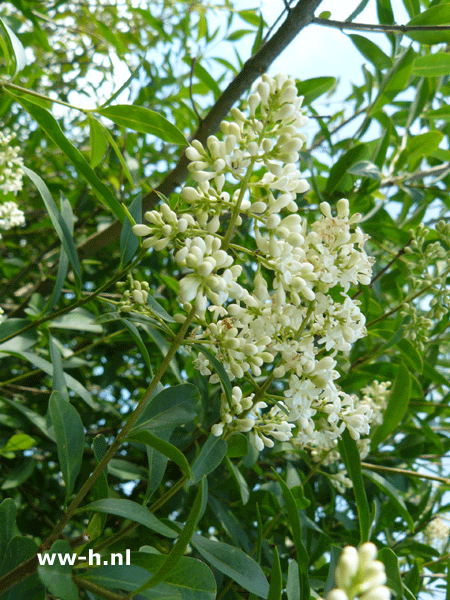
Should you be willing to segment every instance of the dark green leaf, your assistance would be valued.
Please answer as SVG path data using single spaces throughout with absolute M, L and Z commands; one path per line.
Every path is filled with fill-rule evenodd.
M 0 20 L 0 28 L 2 29 L 6 39 L 11 51 L 11 55 L 13 59 L 11 65 L 10 74 L 14 77 L 25 67 L 27 62 L 25 52 L 22 44 L 13 31 L 7 25 L 1 17 Z
M 361 54 L 379 70 L 388 69 L 392 67 L 392 60 L 373 42 L 367 38 L 359 35 L 349 35 L 350 38 Z
M 84 445 L 85 441 L 84 436 L 84 429 L 81 419 L 73 406 L 63 398 L 59 392 L 53 391 L 50 397 L 49 406 L 49 411 L 55 435 L 60 466 L 66 486 L 66 503 L 69 498 L 74 488 L 76 478 L 80 471 L 83 457 Z
M 124 221 L 126 216 L 124 209 L 104 183 L 96 175 L 80 152 L 64 135 L 58 123 L 51 114 L 47 110 L 29 102 L 18 96 L 14 96 L 16 99 L 37 122 L 45 132 L 70 160 L 78 171 L 87 182 L 91 185 L 100 201 L 109 208 L 119 220 Z M 27 169 L 28 175 L 31 170 Z
M 224 543 L 210 540 L 202 536 L 195 534 L 190 542 L 206 560 L 214 567 L 232 579 L 246 590 L 263 598 L 267 598 L 269 586 L 262 570 L 256 562 L 249 556 L 239 549 Z
M 422 358 L 420 354 L 413 344 L 407 339 L 403 338 L 397 343 L 397 347 L 399 348 L 406 363 L 408 363 L 412 370 L 416 372 L 417 374 L 421 374 L 423 369 L 423 363 Z
M 363 470 L 363 475 L 376 484 L 379 489 L 391 499 L 394 504 L 399 515 L 403 517 L 412 533 L 414 532 L 414 521 L 410 515 L 403 499 L 399 494 L 395 487 L 386 479 L 379 474 L 368 470 Z
M 368 160 L 364 160 L 357 163 L 352 166 L 347 172 L 351 174 L 369 178 L 377 181 L 381 181 L 382 177 L 380 170 L 377 165 Z
M 177 537 L 177 533 L 162 522 L 156 517 L 145 507 L 131 500 L 123 499 L 108 498 L 95 501 L 79 509 L 78 512 L 91 511 L 115 515 L 141 524 L 149 529 L 158 533 L 166 537 L 173 538 Z
M 230 380 L 223 366 L 208 349 L 199 344 L 193 344 L 192 347 L 202 353 L 209 361 L 214 368 L 216 372 L 219 377 L 222 384 L 223 390 L 226 396 L 228 402 L 231 404 L 232 392 L 232 388 Z
M 135 342 L 147 367 L 149 374 L 152 374 L 152 366 L 150 357 L 146 346 L 142 339 L 139 331 L 133 323 L 126 319 L 120 318 L 120 321 L 125 327 L 129 332 L 131 336 Z
M 129 262 L 134 256 L 139 246 L 139 242 L 137 236 L 133 233 L 132 228 L 133 225 L 128 217 L 123 224 L 120 236 L 120 268 L 128 264 Z M 140 192 L 133 200 L 128 209 L 131 216 L 137 223 L 142 219 L 142 195 Z
M 245 435 L 240 433 L 236 433 L 231 436 L 227 441 L 227 456 L 233 458 L 245 456 L 248 452 L 248 440 Z
M 342 156 L 339 159 L 330 170 L 329 176 L 325 191 L 325 195 L 331 195 L 339 186 L 346 174 L 349 168 L 360 160 L 366 151 L 366 146 L 363 144 L 359 144 L 349 150 Z
M 53 337 L 50 334 L 49 338 L 49 342 L 50 356 L 53 367 L 53 380 L 52 391 L 55 390 L 59 392 L 64 400 L 69 401 L 69 395 L 65 379 L 65 376 L 62 365 L 62 359 L 60 350 L 55 341 Z
M 101 162 L 108 148 L 108 142 L 103 125 L 96 119 L 90 115 L 88 115 L 88 119 L 90 130 L 91 157 L 90 166 L 93 170 Z
M 1 565 L 7 547 L 14 534 L 16 514 L 16 506 L 14 500 L 10 498 L 5 498 L 0 505 L 0 521 L 1 525 L 0 530 L 0 565 Z
M 355 441 L 351 437 L 348 429 L 345 429 L 339 442 L 339 449 L 343 461 L 353 485 L 353 489 L 357 506 L 359 521 L 361 542 L 365 542 L 369 540 L 370 528 L 370 512 L 361 471 L 361 466 L 360 453 Z
M 435 6 L 431 7 L 412 18 L 407 24 L 408 27 L 415 26 L 444 25 L 450 25 L 450 4 L 445 2 Z M 434 31 L 425 31 L 411 30 L 406 32 L 407 36 L 414 40 L 424 44 L 431 45 L 441 43 L 450 43 L 450 30 Z
M 250 492 L 246 481 L 239 469 L 232 463 L 228 457 L 226 457 L 226 463 L 232 475 L 237 482 L 242 502 L 243 505 L 247 504 L 250 496 Z
M 199 455 L 192 465 L 192 483 L 196 483 L 200 481 L 204 475 L 208 475 L 216 469 L 221 463 L 226 454 L 227 448 L 227 444 L 222 438 L 210 435 L 203 447 Z
M 154 435 L 147 430 L 141 430 L 132 432 L 126 439 L 129 441 L 136 441 L 147 445 L 155 449 L 179 466 L 183 473 L 190 479 L 191 477 L 191 471 L 187 460 L 180 450 L 168 442 Z
M 283 584 L 282 575 L 279 557 L 278 552 L 276 546 L 274 549 L 274 558 L 272 570 L 271 575 L 269 591 L 267 596 L 267 600 L 281 600 Z
M 411 390 L 411 378 L 408 370 L 402 363 L 398 369 L 396 378 L 389 399 L 387 407 L 384 413 L 383 423 L 376 428 L 372 436 L 372 448 L 376 447 L 395 431 L 403 418 L 408 408 Z
M 153 135 L 166 142 L 181 145 L 188 145 L 186 138 L 180 130 L 163 116 L 156 112 L 143 107 L 132 105 L 117 105 L 97 110 L 98 113 L 111 120 L 118 125 L 140 132 Z
M 57 554 L 52 565 L 47 564 L 38 566 L 38 573 L 41 580 L 52 594 L 62 600 L 78 600 L 79 596 L 78 589 L 71 577 L 73 565 L 67 564 L 62 565 L 58 555 L 68 555 L 72 556 L 73 552 L 67 540 L 58 540 L 52 546 L 47 555 Z
M 1 569 L 1 574 L 6 574 L 22 563 L 36 554 L 38 547 L 35 541 L 27 537 L 17 535 L 11 539 L 7 547 Z M 36 573 L 34 574 L 25 579 L 4 593 L 0 595 L 0 600 L 45 600 L 45 590 Z
M 304 105 L 309 105 L 316 99 L 331 89 L 337 82 L 336 78 L 328 76 L 313 78 L 303 81 L 296 82 L 298 94 L 304 96 Z
M 389 547 L 385 547 L 379 550 L 377 558 L 383 562 L 386 568 L 387 584 L 395 593 L 398 600 L 402 600 L 403 596 L 403 589 L 402 578 L 399 569 L 399 563 L 397 555 Z

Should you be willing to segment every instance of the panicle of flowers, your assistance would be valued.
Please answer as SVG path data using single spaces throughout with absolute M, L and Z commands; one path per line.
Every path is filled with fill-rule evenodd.
M 430 329 L 450 311 L 450 291 L 447 281 L 450 271 L 449 249 L 450 245 L 450 224 L 441 220 L 436 226 L 435 233 L 437 238 L 434 242 L 427 240 L 431 231 L 422 224 L 418 226 L 416 231 L 412 230 L 409 232 L 412 238 L 411 245 L 405 248 L 405 252 L 408 256 L 407 265 L 410 272 L 408 279 L 407 297 L 400 313 L 406 320 L 404 333 L 422 352 L 428 342 Z M 429 296 L 429 307 L 426 308 L 426 303 L 423 299 L 424 294 Z
M 450 522 L 448 518 L 448 514 L 444 515 L 436 516 L 429 522 L 424 531 L 419 534 L 419 540 L 438 549 L 441 554 L 445 551 L 449 544 L 450 530 Z
M 330 448 L 346 427 L 354 439 L 368 434 L 373 412 L 371 405 L 339 390 L 336 354 L 349 351 L 355 341 L 366 335 L 365 322 L 359 303 L 347 294 L 350 287 L 370 283 L 372 259 L 367 256 L 363 246 L 368 238 L 357 225 L 361 215 L 350 215 L 348 200 L 338 200 L 335 212 L 326 201 L 320 204 L 321 217 L 310 224 L 300 215 L 296 198 L 310 188 L 298 169 L 299 153 L 307 137 L 298 129 L 307 124 L 294 81 L 281 74 L 272 78 L 264 74 L 248 100 L 248 114 L 232 108 L 232 122 L 224 121 L 221 125 L 222 137 L 210 136 L 204 146 L 196 139 L 186 151 L 191 175 L 196 185 L 183 187 L 178 204 L 172 208 L 166 203 L 144 215 L 147 223 L 133 226 L 134 234 L 144 237 L 143 247 L 169 251 L 181 273 L 178 298 L 185 312 L 195 308 L 195 325 L 190 339 L 209 348 L 220 362 L 235 385 L 231 403 L 222 395 L 221 421 L 212 430 L 215 435 L 233 431 L 251 432 L 257 448 L 272 447 L 275 440 L 286 441 L 296 432 L 298 444 Z M 272 402 L 269 393 L 263 398 L 252 394 L 253 378 L 266 375 L 278 380 L 285 399 Z M 208 359 L 201 353 L 193 363 L 213 384 L 220 381 Z M 244 228 L 252 247 L 241 246 L 235 230 Z M 143 292 L 133 287 L 129 292 L 129 299 Z M 186 317 L 180 313 L 174 317 L 181 322 Z
M 387 580 L 384 564 L 377 559 L 377 547 L 372 542 L 365 542 L 358 549 L 352 546 L 348 546 L 344 548 L 339 558 L 334 575 L 336 587 L 329 592 L 327 596 L 327 600 L 352 600 L 357 597 L 361 600 L 389 600 L 391 596 L 391 592 L 385 584 Z

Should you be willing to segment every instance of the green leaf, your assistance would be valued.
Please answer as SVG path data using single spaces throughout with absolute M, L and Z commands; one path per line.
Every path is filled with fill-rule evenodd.
M 125 439 L 128 441 L 136 441 L 149 446 L 155 449 L 179 466 L 182 472 L 191 480 L 191 470 L 187 460 L 180 450 L 168 442 L 154 435 L 147 430 L 140 430 L 132 433 Z
M 4 34 L 7 40 L 7 42 L 10 48 L 13 59 L 11 66 L 10 73 L 13 78 L 26 66 L 26 57 L 24 49 L 20 41 L 12 30 L 8 26 L 0 16 L 0 27 Z
M 267 600 L 281 600 L 283 584 L 282 574 L 281 569 L 279 557 L 277 547 L 274 547 L 274 558 L 272 570 L 271 575 L 269 591 L 267 596 Z
M 196 415 L 194 407 L 199 398 L 199 392 L 197 387 L 191 384 L 183 384 L 185 385 L 173 386 L 163 390 L 151 399 L 133 428 L 130 433 L 142 429 L 147 429 L 150 431 L 156 431 L 168 429 L 173 429 L 178 426 L 186 424 L 193 419 Z
M 377 9 L 377 13 L 378 17 L 380 23 L 385 24 L 391 24 L 395 23 L 392 9 L 390 0 L 376 0 Z
M 368 111 L 367 116 L 369 117 L 379 111 L 386 103 L 390 102 L 402 91 L 406 88 L 409 82 L 412 72 L 415 55 L 414 50 L 410 47 L 401 54 L 396 60 L 393 67 L 384 76 L 380 86 L 378 94 Z
M 194 75 L 208 87 L 213 93 L 216 100 L 221 95 L 221 91 L 216 81 L 212 75 L 197 61 L 195 65 L 194 71 Z
M 62 600 L 78 600 L 79 596 L 78 589 L 72 579 L 73 565 L 67 564 L 62 565 L 58 558 L 58 554 L 72 556 L 73 552 L 67 540 L 58 540 L 52 546 L 48 553 L 49 555 L 56 554 L 57 556 L 52 565 L 47 564 L 38 566 L 38 574 L 41 580 L 52 594 Z
M 424 56 L 420 56 L 415 59 L 413 66 L 413 74 L 418 76 L 427 77 L 438 77 L 450 75 L 450 55 L 443 52 L 437 52 L 439 53 Z
M 446 388 L 450 388 L 450 381 L 443 375 L 433 367 L 433 366 L 426 362 L 423 362 L 423 374 L 426 378 L 430 379 L 433 383 L 439 386 L 445 386 Z
M 366 146 L 363 144 L 359 144 L 349 150 L 342 156 L 339 159 L 330 169 L 329 176 L 325 191 L 325 195 L 331 195 L 338 187 L 344 178 L 349 168 L 353 165 L 358 162 L 358 161 L 366 151 Z
M 33 457 L 27 457 L 9 470 L 8 475 L 3 480 L 1 487 L 2 490 L 15 489 L 32 476 L 37 463 Z M 0 564 L 1 562 L 1 551 L 0 553 Z M 1 521 L 1 515 L 0 517 L 0 523 Z
M 214 368 L 222 384 L 222 387 L 228 402 L 231 406 L 232 392 L 232 386 L 229 378 L 223 366 L 208 349 L 203 346 L 199 344 L 193 344 L 192 347 L 202 353 L 209 361 Z
M 178 534 L 153 515 L 147 508 L 131 500 L 123 499 L 108 498 L 95 501 L 81 508 L 76 512 L 92 511 L 115 515 L 141 524 L 149 529 L 169 538 L 175 538 Z
M 65 373 L 65 379 L 68 388 L 72 390 L 78 395 L 93 409 L 97 409 L 98 405 L 93 400 L 90 394 L 83 385 L 69 374 Z M 27 352 L 11 352 L 11 354 L 20 356 L 52 377 L 54 374 L 54 369 L 52 364 L 48 361 L 34 354 Z
M 389 547 L 385 547 L 380 549 L 378 553 L 377 558 L 383 562 L 386 568 L 387 584 L 395 593 L 398 600 L 403 600 L 403 586 L 402 579 L 399 568 L 399 563 L 397 555 Z
M 356 443 L 351 437 L 348 429 L 345 429 L 338 444 L 339 450 L 346 469 L 353 484 L 353 489 L 355 497 L 359 519 L 360 532 L 361 542 L 365 542 L 369 540 L 370 534 L 370 511 L 364 486 L 361 469 L 360 453 Z
M 328 91 L 337 83 L 337 78 L 329 76 L 324 76 L 301 81 L 296 83 L 298 94 L 304 96 L 304 105 L 309 105 L 316 99 Z
M 415 26 L 442 25 L 450 25 L 450 4 L 445 2 L 433 7 L 429 8 L 411 19 L 407 24 L 408 27 Z M 408 37 L 423 44 L 429 45 L 450 42 L 450 30 L 434 31 L 409 31 L 404 32 Z
M 245 456 L 248 452 L 248 440 L 246 436 L 241 433 L 236 433 L 231 436 L 227 441 L 227 457 L 233 458 Z
M 2 566 L 1 564 L 2 574 L 8 573 L 23 562 L 36 555 L 38 547 L 35 541 L 27 537 L 17 535 L 11 539 L 7 547 Z M 34 574 L 25 579 L 4 593 L 0 595 L 0 600 L 44 600 L 44 588 L 36 572 Z
M 422 358 L 420 354 L 413 344 L 407 339 L 403 338 L 397 343 L 397 347 L 399 348 L 406 363 L 408 363 L 412 370 L 419 374 L 421 374 L 423 370 L 423 363 Z
M 148 589 L 167 579 L 167 577 L 183 556 L 190 541 L 195 531 L 200 515 L 203 503 L 203 499 L 207 494 L 207 481 L 204 477 L 201 482 L 192 507 L 184 527 L 180 533 L 178 538 L 175 544 L 161 566 L 146 583 L 136 590 L 136 594 Z
M 369 178 L 377 181 L 381 181 L 382 175 L 380 170 L 377 165 L 368 160 L 364 160 L 357 163 L 346 171 L 351 174 Z
M 143 467 L 137 464 L 130 462 L 126 460 L 118 459 L 113 459 L 109 462 L 108 469 L 109 473 L 114 476 L 125 481 L 133 481 L 140 480 L 145 481 L 148 475 L 147 470 Z
M 384 415 L 382 424 L 375 429 L 372 438 L 371 448 L 375 448 L 397 429 L 407 410 L 411 391 L 411 378 L 408 370 L 402 362 L 398 369 L 397 374 Z
M 88 119 L 90 130 L 90 135 L 91 155 L 90 166 L 93 170 L 101 162 L 108 148 L 108 142 L 103 125 L 96 119 L 90 115 L 88 115 Z
M 14 500 L 10 498 L 5 498 L 0 505 L 0 521 L 1 525 L 0 530 L 0 565 L 1 565 L 7 547 L 14 534 L 16 514 L 16 506 Z
M 43 200 L 48 213 L 53 225 L 72 266 L 78 288 L 81 288 L 81 267 L 73 239 L 70 230 L 62 216 L 58 210 L 56 205 L 45 183 L 36 173 L 26 167 L 23 167 L 24 172 L 33 182 L 37 188 Z
M 92 187 L 98 199 L 111 210 L 118 219 L 123 222 L 126 216 L 124 209 L 104 183 L 99 179 L 80 152 L 64 135 L 58 123 L 49 111 L 30 102 L 18 96 L 14 95 L 15 98 L 36 121 L 52 141 L 57 145 L 72 163 L 80 174 Z M 28 175 L 30 170 L 26 169 Z
M 45 417 L 42 416 L 36 412 L 24 405 L 12 400 L 7 399 L 2 397 L 1 400 L 14 408 L 20 412 L 29 420 L 32 425 L 38 429 L 48 438 L 53 441 L 56 441 L 54 434 L 47 426 Z
M 216 469 L 221 463 L 226 454 L 227 448 L 227 444 L 222 438 L 210 435 L 197 458 L 192 465 L 192 483 L 194 484 L 200 481 L 202 477 L 208 475 Z
M 443 132 L 437 131 L 430 131 L 425 133 L 409 138 L 405 149 L 401 153 L 397 163 L 397 167 L 400 168 L 406 163 L 410 163 L 418 158 L 431 155 L 437 150 L 444 136 Z
M 74 407 L 63 398 L 59 392 L 53 391 L 50 397 L 49 406 L 49 411 L 56 439 L 57 449 L 60 466 L 66 486 L 66 503 L 69 498 L 74 488 L 76 478 L 80 471 L 82 462 L 85 442 L 83 425 L 80 417 Z
M 129 263 L 134 256 L 139 246 L 139 240 L 132 230 L 133 225 L 128 217 L 124 222 L 123 225 L 120 236 L 120 264 L 119 268 L 122 268 Z M 132 218 L 137 222 L 141 221 L 142 215 L 142 195 L 140 192 L 133 200 L 128 210 Z
M 150 357 L 147 348 L 142 339 L 140 335 L 139 331 L 135 325 L 126 319 L 119 319 L 128 331 L 135 342 L 147 367 L 150 374 L 152 374 L 152 366 Z
M 373 42 L 367 38 L 359 35 L 350 35 L 349 37 L 361 54 L 379 70 L 388 69 L 392 68 L 392 60 Z
M 188 145 L 188 142 L 182 132 L 173 124 L 160 114 L 156 112 L 143 107 L 132 105 L 115 105 L 95 111 L 119 125 L 141 133 L 151 134 L 166 142 L 181 145 Z
M 345 21 L 353 21 L 365 8 L 369 2 L 371 0 L 362 0 L 353 12 L 349 15 Z
M 246 590 L 263 598 L 267 598 L 269 586 L 262 570 L 254 560 L 240 549 L 221 542 L 212 541 L 202 536 L 195 534 L 192 538 L 191 543 L 202 556 L 214 567 L 232 579 Z
M 228 457 L 226 457 L 226 463 L 233 477 L 237 481 L 238 487 L 243 505 L 247 504 L 250 496 L 250 493 L 248 485 L 245 479 L 239 469 L 232 463 Z
M 49 335 L 49 344 L 50 356 L 53 367 L 53 378 L 52 391 L 56 390 L 59 392 L 64 400 L 69 401 L 69 396 L 62 364 L 62 359 L 60 350 L 53 337 L 54 336 Z
M 297 562 L 293 559 L 289 561 L 288 569 L 288 573 L 286 587 L 286 592 L 288 600 L 298 600 L 300 597 L 300 590 L 299 567 Z
M 402 516 L 411 532 L 414 533 L 414 522 L 407 508 L 403 499 L 399 494 L 395 487 L 386 479 L 379 474 L 368 470 L 363 470 L 363 475 L 370 480 L 385 494 L 391 499 L 394 504 L 399 515 Z
M 0 448 L 0 454 L 13 453 L 17 452 L 21 452 L 30 448 L 36 445 L 36 441 L 29 435 L 22 433 L 12 435 L 4 446 Z
M 288 516 L 289 523 L 293 535 L 293 539 L 296 549 L 300 587 L 300 600 L 309 600 L 310 594 L 309 574 L 308 573 L 309 557 L 302 540 L 302 528 L 298 508 L 294 497 L 291 491 L 281 477 L 273 469 L 273 472 L 281 488 Z
M 166 322 L 175 323 L 174 319 L 157 301 L 150 293 L 147 299 L 147 303 L 153 312 L 156 317 L 158 317 Z

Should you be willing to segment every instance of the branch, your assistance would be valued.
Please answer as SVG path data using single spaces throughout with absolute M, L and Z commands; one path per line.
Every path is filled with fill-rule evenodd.
M 430 475 L 413 471 L 406 469 L 389 467 L 362 462 L 361 461 L 361 466 L 369 470 L 378 471 L 387 473 L 398 474 L 423 479 L 427 479 L 435 481 L 438 481 L 447 485 L 450 485 L 450 479 L 443 477 L 435 475 Z
M 396 34 L 401 33 L 407 33 L 411 31 L 450 31 L 450 25 L 429 25 L 419 26 L 397 25 L 395 24 L 389 25 L 356 23 L 350 22 L 345 22 L 319 18 L 313 18 L 311 22 L 313 24 L 335 28 L 342 30 L 346 29 L 362 31 L 367 31 L 385 33 L 392 33 Z
M 318 7 L 322 0 L 299 0 L 296 6 L 292 8 L 284 22 L 276 32 L 253 56 L 249 58 L 240 72 L 224 91 L 201 123 L 191 139 L 196 139 L 204 143 L 209 135 L 217 131 L 221 122 L 228 114 L 231 108 L 251 86 L 258 77 L 268 69 L 273 62 L 291 42 L 303 28 L 310 24 L 314 19 L 314 10 Z M 188 160 L 183 152 L 177 164 L 156 189 L 143 197 L 142 207 L 143 213 L 152 208 L 158 200 L 158 193 L 168 196 L 185 181 L 188 175 Z M 81 259 L 86 259 L 112 242 L 120 235 L 121 225 L 120 221 L 115 221 L 112 225 L 89 238 L 77 248 Z

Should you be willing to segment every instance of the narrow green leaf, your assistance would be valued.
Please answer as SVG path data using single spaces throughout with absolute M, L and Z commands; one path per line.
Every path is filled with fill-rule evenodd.
M 377 558 L 383 562 L 386 568 L 387 584 L 395 593 L 398 600 L 403 600 L 403 588 L 402 577 L 400 573 L 398 557 L 390 548 L 385 547 L 379 550 Z
M 420 56 L 415 59 L 413 67 L 413 74 L 424 77 L 438 77 L 450 75 L 450 57 L 447 53 L 441 52 L 437 52 L 439 53 L 424 56 Z
M 399 93 L 405 89 L 409 82 L 412 72 L 415 55 L 414 50 L 410 47 L 401 54 L 396 60 L 393 67 L 385 75 L 379 88 L 378 94 L 368 111 L 368 117 L 375 114 L 387 103 L 392 101 Z
M 10 498 L 5 498 L 0 505 L 0 521 L 1 525 L 0 530 L 0 564 L 3 562 L 4 554 L 8 545 L 14 534 L 16 514 L 16 506 L 14 500 Z
M 226 454 L 227 448 L 226 442 L 221 438 L 210 435 L 207 441 L 203 447 L 199 455 L 192 465 L 192 483 L 194 484 L 200 481 L 203 476 L 207 476 L 217 468 L 221 463 Z
M 98 404 L 94 402 L 91 395 L 88 391 L 82 384 L 69 374 L 65 373 L 65 378 L 67 387 L 77 393 L 92 409 L 98 409 Z M 40 369 L 52 377 L 54 372 L 53 365 L 48 361 L 35 354 L 27 352 L 11 352 L 11 354 L 20 356 L 28 361 L 39 369 Z
M 137 328 L 134 324 L 126 319 L 120 319 L 120 321 L 125 327 L 129 332 L 136 344 L 147 367 L 148 371 L 151 376 L 152 373 L 152 366 L 150 357 L 146 346 L 143 341 Z
M 65 137 L 58 123 L 49 111 L 30 102 L 18 96 L 14 95 L 15 98 L 36 121 L 45 132 L 70 160 L 77 170 L 82 176 L 92 187 L 96 195 L 101 202 L 108 207 L 121 222 L 125 221 L 126 214 L 121 205 L 117 200 L 109 189 L 97 176 L 78 149 Z
M 216 100 L 221 95 L 221 91 L 216 81 L 212 75 L 197 61 L 195 65 L 194 71 L 194 75 L 201 81 L 212 91 Z
M 299 567 L 297 562 L 293 559 L 289 562 L 288 569 L 288 574 L 286 586 L 286 592 L 288 600 L 298 600 L 300 597 L 300 590 Z
M 62 244 L 72 266 L 74 274 L 78 287 L 81 287 L 81 267 L 73 239 L 70 231 L 65 221 L 59 211 L 46 185 L 39 175 L 26 167 L 22 167 L 27 175 L 33 182 L 37 188 L 43 200 L 50 218 L 57 234 Z
M 115 515 L 141 524 L 149 529 L 169 538 L 175 538 L 178 534 L 153 515 L 147 508 L 131 500 L 123 499 L 108 498 L 95 501 L 77 510 L 77 512 L 92 511 Z
M 310 589 L 308 569 L 309 561 L 309 557 L 302 540 L 302 528 L 298 508 L 294 497 L 291 491 L 275 470 L 272 470 L 281 488 L 286 508 L 296 550 L 299 573 L 300 591 L 300 600 L 309 600 L 310 596 Z
M 274 558 L 272 570 L 271 574 L 270 585 L 267 600 L 281 600 L 283 584 L 282 575 L 279 557 L 277 547 L 274 547 Z
M 14 78 L 26 65 L 26 57 L 24 49 L 22 44 L 15 34 L 8 26 L 0 16 L 0 26 L 3 31 L 12 51 L 12 55 L 14 59 L 13 64 L 13 69 L 11 70 L 11 74 Z
M 339 159 L 330 170 L 328 180 L 325 191 L 325 195 L 331 195 L 338 187 L 344 178 L 349 168 L 360 160 L 366 151 L 366 146 L 363 144 L 359 144 L 349 150 L 342 156 Z
M 118 125 L 143 133 L 151 134 L 167 142 L 182 145 L 188 145 L 186 138 L 178 128 L 160 114 L 156 112 L 143 107 L 132 105 L 115 105 L 95 111 L 103 116 L 111 120 Z
M 191 480 L 191 470 L 187 460 L 180 450 L 168 442 L 154 435 L 147 430 L 141 430 L 131 433 L 126 439 L 129 441 L 136 441 L 147 445 L 157 450 L 173 462 L 178 465 L 182 472 Z
M 149 294 L 147 301 L 148 306 L 150 307 L 156 317 L 158 317 L 166 322 L 175 323 L 175 321 L 171 315 L 163 308 L 151 294 Z
M 377 181 L 381 181 L 382 175 L 380 170 L 377 165 L 368 160 L 364 160 L 357 163 L 346 171 L 351 174 L 369 178 Z
M 399 515 L 402 516 L 411 532 L 414 533 L 414 522 L 407 508 L 403 499 L 399 494 L 395 487 L 386 479 L 379 474 L 368 470 L 363 470 L 363 475 L 376 484 L 379 489 L 390 498 L 395 505 Z
M 124 222 L 120 236 L 120 268 L 122 268 L 129 263 L 129 262 L 134 256 L 139 246 L 139 242 L 137 236 L 133 233 L 132 228 L 133 224 L 131 223 L 129 217 Z M 139 222 L 142 217 L 142 194 L 140 193 L 136 195 L 128 209 L 131 216 L 135 221 Z
M 359 521 L 361 542 L 365 542 L 369 540 L 370 528 L 370 511 L 364 486 L 361 467 L 360 453 L 355 441 L 351 437 L 348 429 L 345 429 L 338 444 L 339 450 L 346 469 L 353 484 L 353 489 L 357 506 Z
M 399 348 L 403 356 L 404 360 L 408 363 L 412 370 L 416 372 L 417 374 L 421 374 L 423 369 L 423 363 L 422 358 L 420 354 L 413 344 L 407 339 L 403 338 L 397 343 L 397 347 Z
M 93 170 L 101 162 L 107 150 L 108 146 L 107 137 L 105 133 L 105 129 L 99 121 L 90 115 L 88 115 L 88 119 L 90 130 L 90 135 L 91 155 L 90 166 Z
M 75 408 L 63 398 L 59 392 L 53 391 L 50 397 L 49 406 L 49 412 L 56 438 L 58 457 L 61 469 L 66 486 L 66 503 L 69 498 L 74 488 L 76 478 L 80 471 L 82 462 L 85 441 L 83 424 Z
M 367 38 L 359 35 L 350 35 L 349 37 L 361 54 L 379 70 L 388 69 L 392 67 L 392 60 L 373 42 Z
M 402 362 L 398 369 L 396 378 L 389 399 L 386 409 L 384 413 L 383 423 L 375 429 L 372 438 L 372 448 L 376 448 L 381 443 L 395 431 L 403 418 L 407 410 L 411 392 L 411 378 L 408 370 Z
M 29 420 L 31 424 L 44 434 L 48 438 L 53 441 L 56 442 L 54 434 L 47 426 L 45 417 L 34 411 L 26 406 L 19 403 L 15 401 L 2 397 L 1 400 L 17 410 L 25 416 Z
M 222 384 L 222 387 L 228 402 L 231 406 L 232 392 L 232 386 L 229 378 L 223 366 L 208 349 L 203 346 L 199 344 L 193 344 L 192 347 L 202 353 L 209 361 L 214 368 Z
M 38 574 L 41 580 L 52 594 L 62 600 L 78 600 L 79 596 L 78 589 L 71 577 L 73 566 L 67 563 L 63 565 L 59 559 L 59 555 L 72 556 L 73 552 L 67 540 L 58 540 L 52 546 L 48 555 L 57 554 L 52 566 L 48 564 L 38 566 Z
M 296 83 L 298 94 L 304 96 L 304 105 L 309 105 L 316 99 L 333 88 L 337 81 L 335 77 L 326 76 L 322 77 L 319 77 L 297 82 Z
M 136 590 L 137 594 L 152 587 L 165 580 L 183 556 L 190 541 L 194 534 L 201 511 L 204 497 L 207 493 L 207 481 L 205 477 L 201 482 L 192 507 L 183 529 L 180 533 L 178 539 L 162 565 L 145 584 Z
M 69 396 L 64 373 L 62 365 L 62 359 L 60 351 L 53 337 L 50 334 L 49 338 L 49 342 L 50 356 L 53 367 L 53 378 L 52 391 L 55 390 L 59 392 L 64 400 L 69 401 Z
M 450 385 L 450 381 L 443 375 L 433 367 L 433 366 L 426 362 L 423 362 L 423 373 L 425 377 L 429 379 L 435 384 L 439 386 L 444 386 L 449 389 Z
M 233 477 L 237 483 L 243 505 L 247 504 L 250 496 L 250 493 L 248 485 L 245 479 L 239 469 L 232 463 L 228 457 L 226 457 L 226 463 Z
M 16 535 L 10 541 L 7 547 L 2 566 L 2 574 L 8 573 L 20 564 L 34 556 L 39 548 L 33 539 L 24 536 Z M 44 587 L 40 581 L 36 572 L 30 576 L 14 586 L 0 596 L 1 600 L 44 600 Z
M 246 590 L 263 598 L 267 598 L 269 587 L 265 576 L 261 568 L 253 559 L 238 548 L 224 543 L 210 540 L 202 536 L 195 534 L 192 538 L 191 543 L 202 556 L 214 567 L 232 579 Z
M 369 2 L 371 0 L 362 0 L 358 5 L 354 11 L 349 15 L 345 21 L 353 21 L 365 8 Z
M 142 429 L 146 429 L 157 432 L 158 430 L 173 429 L 178 426 L 185 424 L 192 420 L 196 415 L 194 407 L 199 398 L 199 392 L 197 387 L 191 384 L 178 385 L 166 388 L 152 398 L 147 406 L 132 429 L 130 433 Z
M 130 172 L 126 161 L 123 155 L 116 142 L 111 134 L 108 129 L 104 128 L 104 134 L 108 142 L 111 146 L 119 161 L 122 168 L 124 174 L 130 184 L 132 190 L 135 186 L 133 178 Z
M 450 4 L 445 2 L 435 6 L 431 7 L 412 18 L 407 24 L 407 26 L 447 25 L 450 25 Z M 442 43 L 450 43 L 450 30 L 432 31 L 410 31 L 404 33 L 410 38 L 420 43 L 430 45 Z

